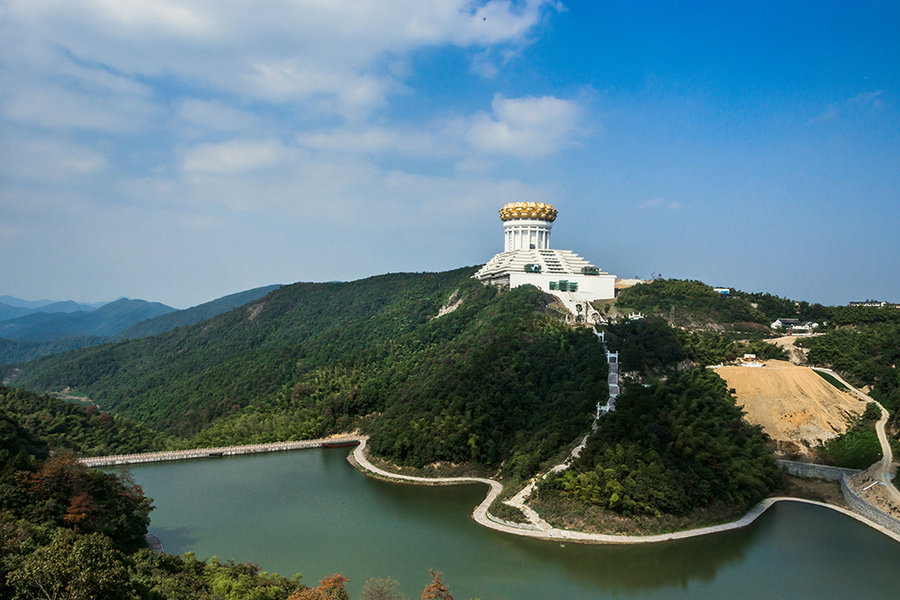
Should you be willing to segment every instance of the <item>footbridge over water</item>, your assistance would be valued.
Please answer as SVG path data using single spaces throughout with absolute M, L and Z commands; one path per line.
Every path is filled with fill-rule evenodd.
M 104 467 L 121 465 L 208 458 L 227 456 L 285 451 L 325 447 L 340 447 L 353 446 L 359 443 L 362 438 L 358 436 L 336 436 L 336 437 L 307 440 L 233 446 L 144 453 L 82 458 L 79 460 L 88 467 Z

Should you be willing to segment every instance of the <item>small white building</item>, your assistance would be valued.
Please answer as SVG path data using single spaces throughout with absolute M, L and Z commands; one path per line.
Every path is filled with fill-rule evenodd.
M 594 320 L 588 312 L 587 302 L 600 299 L 612 299 L 615 295 L 615 276 L 607 273 L 572 251 L 552 249 L 550 245 L 550 231 L 557 216 L 557 210 L 549 203 L 517 202 L 504 205 L 499 212 L 504 228 L 504 251 L 497 254 L 473 276 L 486 283 L 512 288 L 527 284 L 531 284 L 556 297 L 575 315 L 585 310 L 585 318 L 589 323 Z

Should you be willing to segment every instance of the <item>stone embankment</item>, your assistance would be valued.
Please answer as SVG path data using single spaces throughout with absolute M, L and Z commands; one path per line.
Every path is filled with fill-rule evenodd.
M 859 470 L 843 468 L 833 466 L 785 460 L 779 460 L 777 462 L 779 467 L 791 475 L 802 478 L 809 479 L 818 479 L 827 481 L 840 482 L 845 476 L 849 477 L 860 472 Z
M 97 467 L 170 461 L 273 452 L 315 448 L 331 445 L 349 444 L 359 442 L 361 438 L 357 436 L 340 436 L 336 437 L 299 441 L 283 442 L 185 450 L 93 457 L 79 459 L 88 467 Z

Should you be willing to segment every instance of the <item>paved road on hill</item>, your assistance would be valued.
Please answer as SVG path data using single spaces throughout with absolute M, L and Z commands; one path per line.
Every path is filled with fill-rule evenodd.
M 882 457 L 875 474 L 877 479 L 885 488 L 887 495 L 896 506 L 900 507 L 900 493 L 892 481 L 893 458 L 892 449 L 888 440 L 885 428 L 886 423 L 889 417 L 889 413 L 882 405 L 851 385 L 838 374 L 830 369 L 816 367 L 812 367 L 813 370 L 826 373 L 832 376 L 854 393 L 867 401 L 875 403 L 879 407 L 882 416 L 876 424 L 875 428 L 882 452 Z

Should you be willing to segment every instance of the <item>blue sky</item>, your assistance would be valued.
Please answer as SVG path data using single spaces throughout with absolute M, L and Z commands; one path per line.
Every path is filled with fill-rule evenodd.
M 448 0 L 224 2 L 220 0 L 0 0 L 0 292 L 26 298 L 107 300 L 125 295 L 185 307 L 240 290 L 276 282 L 347 280 L 390 271 L 440 270 L 485 262 L 503 247 L 497 208 L 509 201 L 548 201 L 560 208 L 551 245 L 574 250 L 619 277 L 664 275 L 827 303 L 872 298 L 900 301 L 897 230 L 900 225 L 900 6 L 895 2 L 479 2 Z

